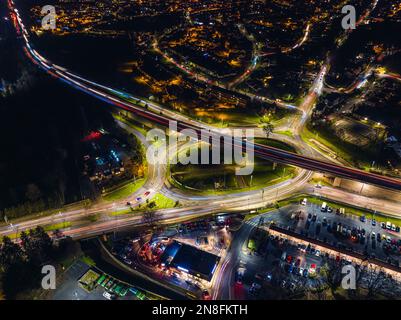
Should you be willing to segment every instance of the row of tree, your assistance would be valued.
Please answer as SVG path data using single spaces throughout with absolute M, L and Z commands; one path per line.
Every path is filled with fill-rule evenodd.
M 0 268 L 3 290 L 7 299 L 14 299 L 20 293 L 26 290 L 33 289 L 38 287 L 42 276 L 41 271 L 41 267 L 50 260 L 54 253 L 52 240 L 42 227 L 38 227 L 27 232 L 22 232 L 20 236 L 20 243 L 15 243 L 8 237 L 3 238 L 0 249 Z

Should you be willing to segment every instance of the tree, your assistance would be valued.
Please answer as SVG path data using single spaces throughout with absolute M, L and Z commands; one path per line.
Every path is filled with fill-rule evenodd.
M 0 265 L 3 270 L 6 271 L 16 265 L 25 261 L 24 253 L 20 246 L 14 243 L 9 237 L 5 236 L 3 240 L 2 246 L 0 250 Z
M 340 263 L 328 257 L 329 258 L 324 258 L 324 263 L 322 268 L 321 269 L 321 274 L 327 284 L 333 293 L 335 292 L 338 287 L 340 287 L 343 277 L 342 271 L 342 267 Z
M 388 279 L 385 273 L 382 269 L 378 267 L 374 267 L 368 263 L 362 265 L 357 267 L 358 272 L 357 283 L 357 287 L 361 286 L 366 287 L 367 291 L 366 298 L 371 299 L 383 289 Z
M 260 121 L 262 126 L 262 128 L 264 132 L 265 133 L 267 138 L 268 138 L 273 131 L 274 129 L 274 127 L 271 121 L 269 116 L 263 116 Z
M 150 210 L 146 209 L 146 210 L 143 214 L 143 220 L 147 225 L 152 226 L 155 224 L 156 216 L 155 212 L 152 210 Z

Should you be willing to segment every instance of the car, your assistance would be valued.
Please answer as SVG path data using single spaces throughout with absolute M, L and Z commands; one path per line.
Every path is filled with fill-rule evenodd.
M 299 267 L 299 275 L 302 276 L 305 269 L 301 267 L 300 269 Z
M 363 214 L 360 218 L 360 221 L 364 223 L 366 222 L 366 218 Z
M 131 206 L 131 202 L 127 201 L 129 202 L 126 202 L 127 207 L 128 206 Z
M 146 191 L 144 194 L 144 196 L 148 196 L 150 193 L 150 191 Z
M 106 290 L 107 289 L 111 288 L 114 283 L 114 279 L 112 277 L 105 286 Z
M 249 293 L 253 295 L 258 295 L 260 291 L 261 287 L 261 285 L 257 283 L 253 282 L 249 290 Z
M 255 275 L 255 279 L 262 280 L 263 280 L 264 276 L 262 273 L 256 273 Z
M 315 213 L 312 217 L 312 222 L 315 222 L 317 220 L 317 216 Z
M 396 226 L 396 230 L 394 230 L 398 233 L 400 233 L 400 227 L 398 226 Z
M 396 226 L 393 224 L 392 223 L 391 229 L 392 231 L 396 231 Z
M 376 238 L 376 236 L 375 232 L 372 232 L 371 234 L 371 238 L 374 239 Z
M 386 229 L 391 230 L 392 226 L 393 225 L 389 222 L 386 222 Z
M 327 219 L 328 218 L 324 217 L 322 223 L 323 226 L 326 226 L 327 224 Z
M 315 231 L 316 235 L 319 235 L 321 230 L 321 225 L 319 222 L 316 226 L 316 230 Z
M 311 221 L 312 217 L 312 214 L 310 213 L 309 212 L 307 220 L 310 221 Z
M 308 247 L 304 244 L 301 245 L 299 250 L 302 252 L 306 252 L 306 247 Z
M 306 206 L 307 204 L 307 198 L 304 198 L 301 202 L 302 205 Z
M 290 255 L 288 255 L 286 259 L 288 263 L 291 263 L 292 259 L 292 256 Z
M 294 268 L 294 264 L 290 264 L 288 268 L 288 273 L 292 273 Z
M 374 219 L 372 219 L 372 226 L 376 226 L 376 220 Z
M 103 293 L 103 297 L 109 300 L 113 300 L 117 297 L 115 295 L 110 293 L 106 291 Z
M 136 199 L 137 201 L 141 201 L 143 199 L 141 197 L 137 197 Z
M 301 259 L 299 258 L 298 257 L 295 263 L 295 266 L 299 267 L 301 262 Z
M 285 261 L 287 256 L 287 253 L 285 252 L 283 252 L 281 258 L 281 260 Z
M 318 256 L 319 257 L 321 252 L 319 251 L 321 250 L 316 250 L 315 255 L 316 256 Z
M 327 210 L 327 203 L 325 202 L 323 202 L 321 208 L 321 212 L 326 212 Z
M 237 284 L 242 284 L 243 282 L 243 278 L 245 270 L 245 268 L 240 266 L 241 267 L 238 267 L 236 274 L 236 280 Z
M 208 291 L 209 290 L 203 290 L 202 293 L 202 299 L 205 300 L 211 300 L 211 297 Z
M 386 241 L 389 245 L 390 244 L 392 240 L 391 237 L 388 236 Z
M 377 233 L 376 237 L 378 242 L 382 242 L 381 241 L 382 237 L 381 239 L 381 234 L 379 233 Z
M 327 210 L 328 213 L 332 213 L 333 211 L 334 210 L 330 207 L 328 207 Z
M 306 267 L 303 271 L 303 275 L 302 273 L 303 277 L 307 277 L 309 273 L 307 268 Z
M 289 287 L 290 291 L 294 292 L 296 288 L 296 284 L 292 282 L 291 282 Z
M 386 229 L 386 224 L 383 222 L 381 222 L 381 227 L 382 229 Z

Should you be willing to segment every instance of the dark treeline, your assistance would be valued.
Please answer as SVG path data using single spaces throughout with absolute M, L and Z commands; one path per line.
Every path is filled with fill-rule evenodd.
M 51 208 L 59 207 L 64 204 L 81 200 L 79 163 L 80 157 L 80 141 L 90 130 L 103 126 L 108 129 L 114 123 L 103 103 L 84 94 L 71 89 L 41 73 L 34 75 L 29 82 L 24 83 L 25 87 L 18 88 L 6 98 L 0 98 L 0 177 L 0 209 L 1 215 L 7 214 L 8 219 Z

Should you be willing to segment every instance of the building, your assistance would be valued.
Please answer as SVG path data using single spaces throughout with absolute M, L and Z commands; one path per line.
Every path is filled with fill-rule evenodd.
M 211 253 L 198 249 L 192 246 L 175 241 L 167 246 L 161 257 L 161 264 L 178 270 L 194 277 L 209 281 L 212 279 L 215 270 L 221 258 Z

